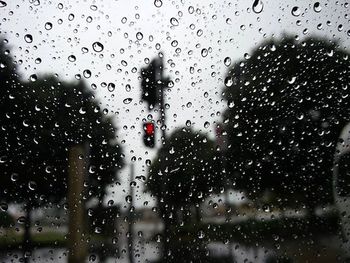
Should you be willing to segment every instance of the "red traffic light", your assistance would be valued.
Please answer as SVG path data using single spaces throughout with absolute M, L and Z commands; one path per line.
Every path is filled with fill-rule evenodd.
M 153 148 L 155 144 L 155 127 L 154 123 L 150 122 L 146 122 L 148 123 L 144 123 L 143 127 L 144 131 L 144 133 L 143 137 L 145 146 L 148 147 Z
M 147 136 L 151 136 L 154 135 L 155 131 L 155 128 L 153 123 L 145 123 L 144 125 L 144 129 Z

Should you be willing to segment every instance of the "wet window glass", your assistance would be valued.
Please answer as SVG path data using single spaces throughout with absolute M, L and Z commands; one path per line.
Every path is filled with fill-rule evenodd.
M 338 165 L 339 169 L 337 184 L 337 189 L 339 196 L 350 196 L 350 155 L 349 153 L 342 156 L 341 157 Z
M 183 263 L 212 262 L 348 262 L 350 258 L 350 156 L 343 150 L 349 145 L 350 117 L 350 7 L 347 1 L 248 0 L 218 1 L 198 0 L 88 1 L 0 0 L 0 262 L 66 262 Z

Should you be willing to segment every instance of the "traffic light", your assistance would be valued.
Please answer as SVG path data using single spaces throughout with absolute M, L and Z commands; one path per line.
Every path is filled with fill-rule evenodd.
M 155 80 L 154 74 L 154 70 L 151 63 L 147 68 L 145 68 L 141 69 L 141 74 L 142 80 L 141 84 L 142 90 L 142 100 L 146 101 L 151 109 L 157 102 L 158 97 L 157 95 L 158 89 L 157 91 L 157 86 Z
M 155 143 L 155 127 L 154 123 L 150 122 L 145 122 L 143 126 L 144 132 L 144 142 L 145 146 L 152 148 L 154 147 Z
M 154 58 L 147 67 L 141 69 L 141 74 L 142 82 L 141 80 L 142 96 L 142 100 L 146 101 L 151 109 L 158 104 L 161 100 L 160 95 L 161 91 L 164 87 L 164 84 L 167 84 L 168 78 L 166 79 L 163 78 L 163 62 L 162 58 Z

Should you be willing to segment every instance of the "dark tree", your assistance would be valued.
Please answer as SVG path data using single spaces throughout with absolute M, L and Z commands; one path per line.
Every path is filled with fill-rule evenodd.
M 168 207 L 176 213 L 181 207 L 185 210 L 196 204 L 201 203 L 203 199 L 213 192 L 220 183 L 217 176 L 219 172 L 217 168 L 218 164 L 218 159 L 216 155 L 214 143 L 204 135 L 187 128 L 182 128 L 175 131 L 167 140 L 165 146 L 160 149 L 150 168 L 148 181 L 146 185 L 148 190 L 157 198 L 161 207 Z
M 349 55 L 333 42 L 313 37 L 297 41 L 293 37 L 286 36 L 280 40 L 271 40 L 264 43 L 252 52 L 250 58 L 236 64 L 230 69 L 225 80 L 224 98 L 228 101 L 228 108 L 225 113 L 229 145 L 228 158 L 229 169 L 238 189 L 244 189 L 253 200 L 259 197 L 267 190 L 274 195 L 278 204 L 283 205 L 289 204 L 304 205 L 311 208 L 332 201 L 332 166 L 336 143 L 342 128 L 349 121 L 350 100 L 348 86 L 350 82 L 350 71 Z
M 27 212 L 26 233 L 25 239 L 29 240 L 30 212 L 32 208 L 51 203 L 66 202 L 68 179 L 68 158 L 70 147 L 79 144 L 87 144 L 89 167 L 84 190 L 85 200 L 97 198 L 101 206 L 105 194 L 106 186 L 116 180 L 116 171 L 123 166 L 121 148 L 116 141 L 116 130 L 111 119 L 103 114 L 93 94 L 83 82 L 69 83 L 60 81 L 56 76 L 33 77 L 31 82 L 25 83 L 19 81 L 14 63 L 2 43 L 0 49 L 0 83 L 0 121 L 1 125 L 0 136 L 0 168 L 1 172 L 0 181 L 0 199 L 9 203 L 23 203 Z

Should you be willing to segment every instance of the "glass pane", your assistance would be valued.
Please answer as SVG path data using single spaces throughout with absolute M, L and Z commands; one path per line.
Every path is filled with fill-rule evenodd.
M 350 260 L 350 243 L 343 240 L 350 237 L 350 207 L 347 202 L 350 191 L 348 154 L 340 159 L 337 189 L 334 185 L 333 169 L 338 143 L 350 121 L 350 50 L 349 3 L 341 1 L 260 0 L 210 1 L 206 0 L 88 1 L 0 0 L 0 262 L 189 262 L 345 262 Z
M 341 156 L 338 166 L 339 166 L 339 172 L 337 184 L 337 189 L 339 196 L 346 197 L 346 196 L 350 196 L 350 154 L 348 153 Z

